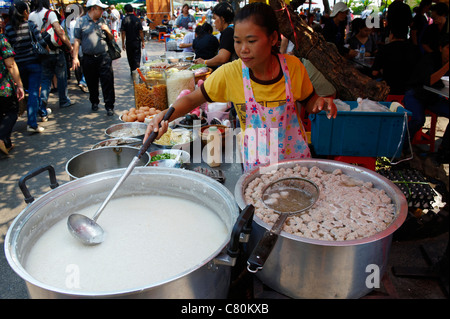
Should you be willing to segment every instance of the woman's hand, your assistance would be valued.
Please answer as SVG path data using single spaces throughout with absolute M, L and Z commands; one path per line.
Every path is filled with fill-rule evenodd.
M 18 86 L 16 89 L 16 94 L 18 101 L 20 101 L 24 99 L 25 95 L 24 88 L 22 86 Z
M 149 136 L 152 132 L 158 132 L 158 134 L 155 140 L 161 138 L 163 134 L 167 132 L 169 126 L 169 122 L 167 121 L 162 121 L 164 116 L 167 111 L 168 110 L 161 112 L 154 117 L 153 118 L 148 125 L 145 133 L 144 140 L 145 142 Z
M 337 113 L 337 109 L 332 97 L 321 97 L 316 95 L 308 101 L 307 106 L 308 112 L 314 114 L 319 112 L 323 110 L 327 112 L 327 116 L 329 119 L 334 118 L 336 118 Z
M 195 59 L 194 62 L 196 64 L 206 64 L 204 63 L 205 61 L 205 60 L 201 58 L 197 58 L 199 59 Z

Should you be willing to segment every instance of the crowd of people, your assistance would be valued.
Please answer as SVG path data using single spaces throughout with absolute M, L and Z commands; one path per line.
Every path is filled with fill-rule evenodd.
M 412 8 L 401 0 L 395 0 L 388 6 L 386 11 L 379 13 L 373 13 L 377 18 L 369 15 L 358 17 L 354 17 L 349 7 L 343 2 L 336 2 L 330 15 L 322 15 L 316 10 L 312 14 L 306 10 L 299 13 L 302 18 L 317 32 L 321 33 L 327 42 L 334 44 L 337 48 L 339 53 L 363 73 L 376 80 L 385 81 L 390 88 L 390 95 L 401 96 L 404 107 L 413 113 L 408 124 L 411 141 L 425 123 L 425 110 L 429 110 L 441 117 L 449 118 L 448 98 L 425 90 L 424 85 L 440 89 L 444 86 L 441 78 L 448 75 L 448 50 L 449 42 L 448 4 L 431 0 L 422 0 L 418 7 Z M 436 156 L 437 162 L 448 163 L 450 158 L 448 125 Z M 325 87 L 327 92 L 334 92 L 330 88 L 330 83 L 312 66 L 313 70 L 310 77 L 321 77 L 314 83 L 318 89 Z M 282 38 L 281 46 L 282 52 L 289 52 L 293 55 L 294 45 Z M 304 65 L 308 66 L 309 61 L 303 61 Z M 409 147 L 409 143 L 404 143 L 405 147 Z
M 146 19 L 139 19 L 130 4 L 123 13 L 111 6 L 104 5 L 100 0 L 88 0 L 84 14 L 84 8 L 79 6 L 80 16 L 66 23 L 65 19 L 71 12 L 50 12 L 46 23 L 54 28 L 64 43 L 66 50 L 48 48 L 50 54 L 38 59 L 30 55 L 32 34 L 41 45 L 47 46 L 40 33 L 45 14 L 49 9 L 49 0 L 33 0 L 31 9 L 22 0 L 16 0 L 4 28 L 4 37 L 15 53 L 14 58 L 28 96 L 27 103 L 28 131 L 33 133 L 44 131 L 37 123 L 39 118 L 44 122 L 51 111 L 47 104 L 52 85 L 56 87 L 59 98 L 59 106 L 63 108 L 73 104 L 67 94 L 67 79 L 70 74 L 70 66 L 74 69 L 77 82 L 81 89 L 88 92 L 93 111 L 98 111 L 100 81 L 107 115 L 114 115 L 114 75 L 107 49 L 108 41 L 121 38 L 122 49 L 126 51 L 131 72 L 140 66 L 141 51 L 145 46 L 143 27 Z M 313 12 L 300 8 L 299 15 L 317 32 L 321 33 L 326 41 L 335 45 L 339 53 L 351 62 L 364 58 L 372 58 L 372 67 L 362 67 L 361 72 L 375 79 L 386 81 L 390 88 L 390 94 L 404 96 L 404 105 L 413 113 L 409 125 L 411 138 L 425 123 L 424 109 L 431 110 L 440 116 L 448 117 L 447 99 L 424 90 L 423 85 L 442 87 L 441 77 L 448 74 L 448 6 L 443 3 L 434 3 L 430 0 L 422 0 L 418 8 L 411 8 L 401 0 L 396 0 L 374 21 L 372 16 L 354 17 L 345 2 L 336 2 L 330 14 L 323 14 L 315 8 Z M 187 33 L 179 46 L 186 51 L 196 52 L 196 63 L 201 63 L 215 70 L 227 63 L 238 59 L 234 24 L 236 20 L 234 9 L 228 2 L 224 1 L 209 9 L 205 14 L 191 8 L 186 4 L 181 7 L 176 18 L 165 17 L 163 23 L 176 28 L 191 29 L 192 33 Z M 315 90 L 320 96 L 339 98 L 339 94 L 319 71 L 308 60 L 302 59 Z M 276 50 L 293 55 L 295 50 L 294 45 L 280 35 Z M 448 129 L 439 148 L 440 160 L 448 161 Z M 2 136 L 5 151 L 11 146 L 8 138 Z M 96 37 L 97 41 L 87 41 L 92 36 Z M 21 37 L 20 46 L 17 41 L 17 34 Z M 212 30 L 218 31 L 217 37 L 212 34 Z
M 101 86 L 107 116 L 114 115 L 115 92 L 114 87 L 114 76 L 111 59 L 108 53 L 108 42 L 122 38 L 122 49 L 127 51 L 131 72 L 139 66 L 141 55 L 139 49 L 144 47 L 141 19 L 132 14 L 134 10 L 130 5 L 125 6 L 126 17 L 113 6 L 104 5 L 100 0 L 88 0 L 85 7 L 78 4 L 73 4 L 59 10 L 53 10 L 48 0 L 33 0 L 29 3 L 21 0 L 14 0 L 7 15 L 2 15 L 0 22 L 0 41 L 1 45 L 0 68 L 0 97 L 1 101 L 0 126 L 0 151 L 7 155 L 14 145 L 11 141 L 11 133 L 19 114 L 26 112 L 27 120 L 27 133 L 42 133 L 45 129 L 38 123 L 48 121 L 52 110 L 48 105 L 49 95 L 54 92 L 58 93 L 60 109 L 74 105 L 68 94 L 68 81 L 73 70 L 78 85 L 83 92 L 88 93 L 92 111 L 96 112 L 99 108 L 99 81 Z M 59 38 L 60 43 L 51 43 L 51 37 Z M 23 109 L 19 109 L 19 102 L 23 103 L 27 106 Z M 37 45 L 43 50 L 38 52 Z M 138 38 L 139 44 L 135 45 Z

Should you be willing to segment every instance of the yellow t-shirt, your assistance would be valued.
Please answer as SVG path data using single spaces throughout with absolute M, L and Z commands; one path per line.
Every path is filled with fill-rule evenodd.
M 241 123 L 241 127 L 245 127 L 245 98 L 242 75 L 242 61 L 239 59 L 232 62 L 226 63 L 213 72 L 204 83 L 201 89 L 206 99 L 210 102 L 233 102 L 239 117 Z M 256 100 L 260 105 L 267 107 L 276 107 L 286 103 L 286 94 L 285 79 L 282 71 L 274 80 L 268 81 L 260 81 L 253 77 L 250 69 L 250 76 L 252 89 Z M 294 101 L 303 101 L 309 98 L 313 92 L 313 87 L 306 70 L 304 66 L 297 57 L 290 55 L 285 55 L 291 81 L 292 93 L 294 97 Z

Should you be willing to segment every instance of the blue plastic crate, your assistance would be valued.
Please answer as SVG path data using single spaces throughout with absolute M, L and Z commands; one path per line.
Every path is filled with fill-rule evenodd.
M 373 157 L 387 156 L 385 157 L 400 157 L 406 133 L 407 117 L 412 113 L 402 107 L 398 107 L 396 112 L 370 112 L 338 111 L 336 119 L 328 119 L 325 111 L 315 114 L 308 115 L 311 121 L 311 141 L 314 151 L 317 155 L 331 155 Z M 357 101 L 346 101 L 352 110 L 357 107 Z M 378 102 L 389 108 L 392 102 Z

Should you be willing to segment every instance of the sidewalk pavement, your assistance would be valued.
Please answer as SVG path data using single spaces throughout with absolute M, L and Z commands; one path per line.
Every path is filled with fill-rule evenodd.
M 76 103 L 69 108 L 59 109 L 56 94 L 50 94 L 49 106 L 53 111 L 48 122 L 40 123 L 45 129 L 43 133 L 30 135 L 26 130 L 26 117 L 19 117 L 12 136 L 15 147 L 9 156 L 0 156 L 0 190 L 1 196 L 0 206 L 0 299 L 19 299 L 28 298 L 24 281 L 14 273 L 7 263 L 3 250 L 4 239 L 8 228 L 14 219 L 27 205 L 24 201 L 24 197 L 18 186 L 19 179 L 30 171 L 43 165 L 51 165 L 55 168 L 57 180 L 60 185 L 69 181 L 69 177 L 65 170 L 66 163 L 74 156 L 88 150 L 95 144 L 107 138 L 105 134 L 105 129 L 113 124 L 119 123 L 119 116 L 122 111 L 134 106 L 134 96 L 133 85 L 127 60 L 124 52 L 122 58 L 113 62 L 115 78 L 116 99 L 114 116 L 107 116 L 102 97 L 98 112 L 92 112 L 88 94 L 81 91 L 77 85 L 73 74 L 69 82 L 69 97 Z M 421 258 L 420 247 L 421 243 L 430 243 L 437 247 L 438 251 L 443 251 L 445 244 L 448 240 L 448 233 L 435 238 L 395 243 L 392 244 L 390 259 L 390 265 L 422 265 L 425 261 Z M 431 280 L 400 278 L 395 278 L 390 274 L 391 281 L 399 298 L 411 298 L 440 299 L 445 297 L 437 281 Z M 41 174 L 27 182 L 31 195 L 37 199 L 50 190 L 48 174 Z M 164 54 L 164 44 L 153 40 L 147 43 L 146 48 L 148 55 Z M 446 175 L 448 180 L 448 164 Z

